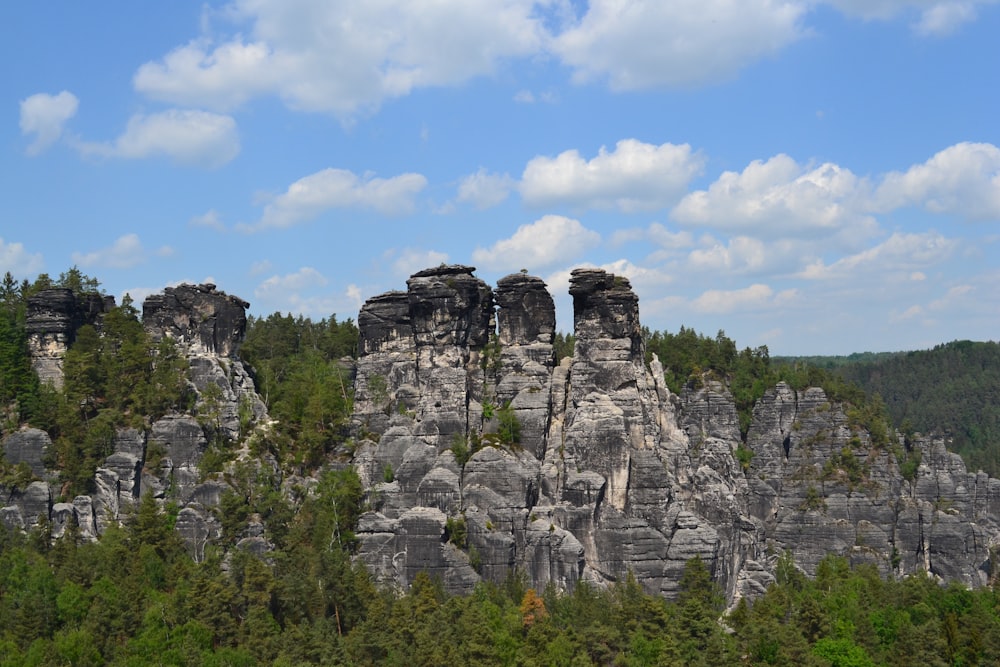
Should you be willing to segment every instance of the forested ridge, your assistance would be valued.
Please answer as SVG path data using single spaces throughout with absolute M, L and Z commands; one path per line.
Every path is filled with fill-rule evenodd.
M 179 507 L 146 494 L 120 527 L 110 527 L 98 542 L 84 542 L 72 528 L 53 542 L 45 524 L 24 533 L 0 528 L 0 665 L 253 665 L 257 664 L 684 665 L 761 664 L 808 665 L 968 665 L 1000 661 L 1000 591 L 940 585 L 925 575 L 886 581 L 871 566 L 852 570 L 845 559 L 828 557 L 811 580 L 800 574 L 787 553 L 780 559 L 777 580 L 761 598 L 724 610 L 724 599 L 699 559 L 688 562 L 676 602 L 646 595 L 631 577 L 605 590 L 581 584 L 572 593 L 530 589 L 522 573 L 512 572 L 504 584 L 480 584 L 471 596 L 449 597 L 440 583 L 423 575 L 406 593 L 380 588 L 353 559 L 355 523 L 367 505 L 358 477 L 346 463 L 352 400 L 349 357 L 356 354 L 358 331 L 353 321 L 273 315 L 249 320 L 241 351 L 274 425 L 244 442 L 229 440 L 217 426 L 210 395 L 198 403 L 185 380 L 185 364 L 169 341 L 154 343 L 143 330 L 136 308 L 128 301 L 106 314 L 100 330 L 84 326 L 65 357 L 65 383 L 60 391 L 39 383 L 31 370 L 24 322 L 27 297 L 51 285 L 99 292 L 97 281 L 72 269 L 54 280 L 44 275 L 32 284 L 5 276 L 0 295 L 0 396 L 5 434 L 27 423 L 50 432 L 54 443 L 50 466 L 59 471 L 62 499 L 88 489 L 114 427 L 143 424 L 171 410 L 195 411 L 212 444 L 201 462 L 203 476 L 221 475 L 229 486 L 217 510 L 224 538 L 195 559 L 173 529 Z M 906 394 L 889 390 L 867 394 L 843 368 L 772 360 L 766 347 L 740 349 L 721 331 L 711 337 L 683 327 L 676 333 L 643 330 L 648 357 L 661 360 L 667 385 L 677 394 L 708 381 L 722 381 L 735 396 L 744 438 L 755 402 L 779 380 L 798 388 L 822 385 L 831 399 L 851 405 L 847 416 L 887 442 L 894 424 L 923 430 L 909 413 L 898 418 L 892 406 Z M 980 364 L 986 377 L 1000 366 L 979 344 L 949 344 L 947 363 Z M 251 525 L 266 525 L 273 550 L 259 556 L 233 547 Z M 32 471 L 0 461 L 0 487 L 17 488 L 32 480 Z M 236 448 L 244 444 L 268 466 L 237 461 Z M 556 354 L 572 355 L 573 335 L 557 335 Z M 884 370 L 855 379 L 866 386 L 891 374 Z M 933 363 L 926 361 L 924 379 L 933 384 Z M 875 361 L 891 363 L 909 354 Z
M 806 364 L 826 370 L 863 389 L 870 395 L 879 397 L 893 423 L 905 431 L 940 432 L 950 438 L 952 450 L 962 455 L 971 470 L 981 469 L 994 477 L 1000 476 L 1000 343 L 963 340 L 938 345 L 928 350 L 892 353 L 850 355 L 846 357 L 810 357 L 782 360 L 781 363 Z

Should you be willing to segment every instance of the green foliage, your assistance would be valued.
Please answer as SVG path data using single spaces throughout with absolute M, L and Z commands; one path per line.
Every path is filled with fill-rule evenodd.
M 351 319 L 339 323 L 334 316 L 316 323 L 307 318 L 284 316 L 276 313 L 264 319 L 249 318 L 246 339 L 241 348 L 241 356 L 253 370 L 257 389 L 267 405 L 270 415 L 277 420 L 277 435 L 268 442 L 273 452 L 286 463 L 308 469 L 318 467 L 334 449 L 345 442 L 349 420 L 353 407 L 353 392 L 347 370 L 338 360 L 356 354 L 358 331 Z M 386 396 L 384 409 L 390 409 Z
M 467 546 L 467 526 L 465 516 L 459 516 L 457 517 L 448 517 L 446 520 L 445 533 L 447 537 L 447 541 L 460 549 L 465 549 Z
M 565 334 L 561 332 L 556 332 L 553 342 L 553 346 L 556 364 L 558 364 L 565 358 L 572 358 L 574 354 L 575 342 L 575 338 L 573 334 Z
M 498 421 L 498 430 L 497 432 L 500 442 L 507 447 L 513 447 L 520 444 L 520 424 L 510 401 L 507 401 L 504 406 L 498 409 L 496 413 Z
M 34 423 L 48 430 L 53 437 L 55 462 L 71 496 L 92 491 L 94 471 L 98 463 L 111 452 L 116 428 L 122 426 L 142 426 L 145 420 L 154 420 L 171 410 L 182 410 L 190 406 L 191 398 L 186 381 L 187 364 L 168 339 L 155 344 L 144 331 L 135 310 L 127 298 L 121 306 L 105 314 L 100 332 L 88 324 L 80 328 L 64 359 L 64 378 L 62 391 L 42 389 Z
M 921 452 L 919 450 L 908 453 L 905 459 L 899 461 L 900 471 L 901 475 L 908 481 L 912 482 L 914 481 L 921 462 Z
M 878 394 L 885 400 L 885 409 L 893 422 L 907 425 L 910 432 L 930 433 L 939 431 L 952 438 L 952 448 L 962 456 L 971 470 L 981 469 L 995 477 L 1000 475 L 1000 382 L 1000 343 L 988 342 L 955 341 L 926 350 L 849 360 L 837 368 L 837 372 L 848 381 L 856 382 L 871 394 Z
M 753 450 L 747 447 L 742 443 L 740 443 L 735 451 L 735 455 L 737 460 L 740 464 L 742 470 L 746 471 L 749 470 L 754 454 Z

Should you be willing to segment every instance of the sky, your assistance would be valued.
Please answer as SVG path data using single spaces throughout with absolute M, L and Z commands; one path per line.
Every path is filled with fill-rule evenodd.
M 998 340 L 1000 330 L 1000 1 L 988 0 L 267 0 L 54 2 L 1 2 L 0 92 L 0 270 L 28 280 L 77 267 L 119 300 L 127 292 L 137 302 L 171 284 L 208 282 L 249 302 L 254 317 L 280 313 L 354 320 L 365 299 L 404 286 L 411 273 L 443 263 L 471 265 L 488 284 L 523 269 L 544 279 L 556 300 L 558 327 L 572 332 L 571 269 L 596 266 L 631 279 L 645 327 L 676 332 L 681 325 L 712 336 L 721 329 L 741 347 L 766 345 L 773 356 L 924 349 L 957 339 Z

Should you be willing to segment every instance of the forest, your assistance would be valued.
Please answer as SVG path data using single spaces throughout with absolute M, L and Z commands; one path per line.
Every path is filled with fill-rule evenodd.
M 143 330 L 136 307 L 128 300 L 106 315 L 100 332 L 84 326 L 67 355 L 62 390 L 39 383 L 30 368 L 24 312 L 28 297 L 49 285 L 94 292 L 100 285 L 74 268 L 55 279 L 43 275 L 32 284 L 6 275 L 0 289 L 0 405 L 3 435 L 27 423 L 50 432 L 54 446 L 49 465 L 58 472 L 63 496 L 87 492 L 115 427 L 144 424 L 172 410 L 195 411 L 212 443 L 201 464 L 203 475 L 223 474 L 230 485 L 217 510 L 224 538 L 195 561 L 174 530 L 178 507 L 145 494 L 120 527 L 109 528 L 98 542 L 85 542 L 72 530 L 52 541 L 46 524 L 26 532 L 0 529 L 0 665 L 298 665 L 302 664 L 415 665 L 974 665 L 1000 662 L 1000 590 L 943 586 L 925 575 L 884 581 L 872 567 L 851 568 L 845 559 L 828 557 L 811 580 L 800 573 L 789 554 L 780 554 L 777 580 L 758 600 L 741 600 L 729 610 L 701 560 L 688 561 L 676 601 L 645 594 L 631 576 L 606 589 L 581 584 L 571 592 L 530 589 L 523 573 L 511 572 L 503 584 L 481 583 L 470 596 L 448 596 L 441 582 L 421 575 L 406 592 L 379 587 L 353 558 L 355 524 L 366 503 L 358 477 L 346 462 L 351 409 L 350 358 L 356 354 L 358 331 L 353 321 L 273 315 L 250 319 L 241 353 L 277 426 L 267 437 L 253 439 L 254 455 L 276 461 L 276 469 L 236 462 L 236 445 L 215 428 L 210 399 L 197 404 L 185 377 L 185 364 L 169 341 L 154 344 Z M 971 460 L 995 461 L 983 451 L 1000 445 L 986 405 L 997 406 L 995 344 L 961 344 L 834 367 L 797 360 L 772 360 L 766 347 L 740 349 L 721 330 L 713 338 L 683 327 L 676 333 L 643 330 L 647 353 L 663 362 L 667 385 L 677 393 L 711 379 L 724 382 L 735 397 L 745 437 L 755 402 L 779 380 L 796 387 L 822 386 L 832 399 L 850 404 L 849 417 L 885 439 L 894 427 L 922 429 L 921 413 L 940 396 L 943 428 L 974 435 L 962 453 Z M 251 522 L 266 523 L 274 549 L 261 556 L 232 548 Z M 32 481 L 31 471 L 0 461 L 0 487 L 11 490 Z M 559 333 L 555 348 L 558 356 L 572 355 L 573 336 Z M 966 406 L 947 415 L 948 401 L 958 402 L 964 386 Z M 281 479 L 303 479 L 289 488 Z M 964 377 L 954 365 L 968 365 Z

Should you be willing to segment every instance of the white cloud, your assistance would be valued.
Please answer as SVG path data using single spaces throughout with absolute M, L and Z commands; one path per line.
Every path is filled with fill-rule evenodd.
M 515 184 L 513 179 L 507 174 L 497 174 L 488 172 L 485 168 L 480 168 L 476 173 L 463 178 L 459 185 L 457 201 L 465 203 L 471 203 L 481 210 L 493 207 L 505 201 L 508 197 Z
M 688 0 L 623 2 L 619 0 L 590 0 L 586 13 L 578 23 L 555 38 L 553 49 L 574 71 L 574 78 L 581 82 L 606 78 L 614 91 L 667 86 L 687 86 L 729 78 L 750 62 L 776 53 L 806 34 L 801 22 L 809 3 L 786 0 Z
M 205 227 L 219 231 L 223 231 L 225 228 L 217 211 L 212 209 L 203 214 L 192 217 L 189 221 L 190 226 Z
M 215 45 L 206 40 L 195 40 L 168 53 L 162 61 L 143 64 L 134 76 L 135 89 L 153 98 L 180 104 L 229 109 L 265 93 L 280 96 L 291 108 L 332 113 L 346 119 L 362 111 L 374 109 L 385 99 L 401 96 L 421 87 L 459 84 L 477 76 L 493 73 L 505 59 L 538 53 L 546 36 L 540 22 L 534 15 L 535 3 L 530 0 L 442 0 L 432 3 L 415 3 L 407 0 L 320 2 L 289 2 L 285 0 L 235 0 L 228 15 L 241 19 L 251 32 L 248 40 L 239 34 Z
M 754 161 L 740 173 L 729 171 L 723 173 L 708 189 L 689 193 L 674 209 L 670 216 L 681 223 L 741 232 L 763 238 L 785 237 L 816 238 L 838 235 L 855 240 L 871 236 L 876 228 L 876 222 L 867 214 L 869 185 L 848 170 L 831 163 L 807 170 L 786 155 L 780 154 L 765 161 Z
M 232 160 L 240 152 L 240 143 L 234 119 L 228 116 L 203 111 L 173 109 L 148 115 L 138 114 L 131 117 L 123 134 L 112 142 L 76 142 L 76 148 L 84 155 L 128 159 L 140 159 L 158 156 L 165 156 L 180 164 L 201 166 L 211 168 L 218 167 Z
M 673 282 L 674 278 L 670 273 L 654 267 L 647 267 L 635 264 L 627 259 L 621 259 L 608 263 L 603 264 L 599 267 L 610 273 L 628 278 L 634 289 L 645 287 L 660 287 Z
M 400 251 L 393 249 L 386 252 L 384 256 L 387 261 L 392 261 L 393 273 L 398 276 L 407 278 L 418 271 L 443 264 L 448 262 L 449 257 L 446 253 L 430 250 L 422 250 L 411 248 L 406 248 Z
M 1000 220 L 1000 148 L 990 143 L 960 143 L 942 150 L 922 164 L 912 166 L 905 172 L 892 172 L 885 176 L 875 195 L 876 205 L 884 211 L 905 206 L 921 206 L 934 213 L 960 215 L 973 220 Z
M 744 236 L 730 238 L 727 245 L 716 243 L 707 248 L 692 250 L 687 261 L 692 268 L 704 271 L 722 271 L 738 273 L 757 271 L 764 267 L 766 254 L 765 244 L 759 240 Z
M 524 104 L 532 104 L 536 101 L 533 93 L 529 90 L 523 89 L 525 90 L 519 90 L 515 95 L 513 99 L 516 102 Z
M 354 310 L 360 310 L 364 302 L 364 298 L 361 289 L 356 285 L 352 283 L 347 286 L 344 293 L 346 298 L 354 305 Z
M 273 264 L 270 260 L 264 259 L 252 263 L 249 272 L 251 276 L 257 276 L 268 272 L 273 269 Z
M 972 285 L 964 284 L 950 288 L 944 297 L 931 302 L 928 306 L 928 310 L 937 311 L 948 310 L 961 308 L 964 304 L 962 302 L 966 301 L 968 297 L 974 293 L 975 289 Z
M 110 247 L 100 249 L 89 253 L 75 252 L 71 255 L 73 263 L 86 268 L 91 267 L 102 268 L 125 269 L 134 267 L 143 263 L 148 260 L 148 253 L 137 234 L 133 233 L 119 237 Z M 153 251 L 156 255 L 163 257 L 171 255 L 174 250 L 168 246 L 163 246 Z
M 4 272 L 8 271 L 17 278 L 23 278 L 38 273 L 43 268 L 43 259 L 41 254 L 27 252 L 23 244 L 18 242 L 10 243 L 6 242 L 0 236 L 0 266 Z
M 902 15 L 919 12 L 919 19 L 912 24 L 915 33 L 924 36 L 942 36 L 951 34 L 961 25 L 975 20 L 977 16 L 976 6 L 992 4 L 997 0 L 824 0 L 826 4 L 832 5 L 845 14 L 868 20 L 890 20 Z
M 568 204 L 576 207 L 615 208 L 624 211 L 656 209 L 677 201 L 693 178 L 702 172 L 705 160 L 687 144 L 677 145 L 666 143 L 658 146 L 633 139 L 624 139 L 617 143 L 614 151 L 609 152 L 602 146 L 597 156 L 587 161 L 575 150 L 568 150 L 555 157 L 539 156 L 528 161 L 519 187 L 524 201 L 533 206 Z
M 65 123 L 74 116 L 78 108 L 78 100 L 75 95 L 65 90 L 55 95 L 41 93 L 30 96 L 20 102 L 20 128 L 23 135 L 34 135 L 34 139 L 27 149 L 28 155 L 38 155 L 57 141 L 62 134 Z
M 809 279 L 824 279 L 854 277 L 861 272 L 875 272 L 884 273 L 904 271 L 910 277 L 920 274 L 919 270 L 939 263 L 949 258 L 958 246 L 957 242 L 934 232 L 912 234 L 895 233 L 882 243 L 859 253 L 844 257 L 828 265 L 821 260 L 817 260 L 805 268 L 798 277 Z
M 973 21 L 977 18 L 977 14 L 974 2 L 943 2 L 929 8 L 923 12 L 919 21 L 914 24 L 914 29 L 918 34 L 926 36 L 946 36 L 954 33 L 962 25 Z
M 794 289 L 785 290 L 775 294 L 772 288 L 764 284 L 753 284 L 746 288 L 734 290 L 707 290 L 692 301 L 691 306 L 695 312 L 721 314 L 744 311 L 767 309 L 782 305 L 796 298 L 798 294 Z
M 316 218 L 328 210 L 338 208 L 368 208 L 386 215 L 398 215 L 410 212 L 414 207 L 413 198 L 426 187 L 427 181 L 421 174 L 408 173 L 386 179 L 380 178 L 367 174 L 362 178 L 347 170 L 328 168 L 298 180 L 290 185 L 285 193 L 279 195 L 266 205 L 261 219 L 256 225 L 239 227 L 246 232 L 268 228 L 287 228 Z
M 476 264 L 492 270 L 518 270 L 523 267 L 533 271 L 558 263 L 570 261 L 599 244 L 602 239 L 598 233 L 586 228 L 577 220 L 556 215 L 547 215 L 533 223 L 520 226 L 512 237 L 498 241 L 489 249 L 477 247 L 472 256 Z
M 297 298 L 297 294 L 302 291 L 319 287 L 325 287 L 328 283 L 328 279 L 313 267 L 303 267 L 294 273 L 282 275 L 274 275 L 261 282 L 254 290 L 255 297 L 267 303 L 272 303 L 276 301 L 286 301 L 290 299 Z

